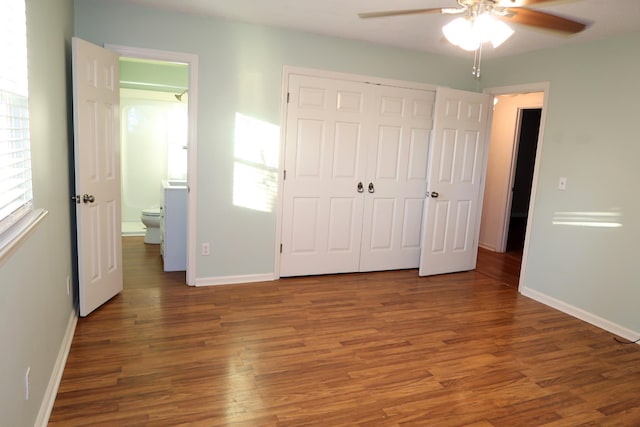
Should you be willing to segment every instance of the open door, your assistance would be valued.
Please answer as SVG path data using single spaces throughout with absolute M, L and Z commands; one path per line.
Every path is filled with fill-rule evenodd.
M 72 38 L 73 99 L 74 115 L 74 141 L 76 204 L 80 315 L 85 316 L 123 290 L 122 250 L 121 235 L 119 95 L 119 55 L 78 38 Z
M 423 276 L 471 270 L 475 268 L 476 263 L 484 178 L 486 170 L 486 155 L 488 147 L 488 120 L 492 97 L 488 95 L 443 88 L 438 88 L 436 96 L 433 135 L 429 160 L 427 184 L 427 193 L 424 210 L 419 275 Z

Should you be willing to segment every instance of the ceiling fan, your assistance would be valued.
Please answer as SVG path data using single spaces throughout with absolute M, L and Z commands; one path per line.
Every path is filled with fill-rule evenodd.
M 446 39 L 465 50 L 475 51 L 475 59 L 472 73 L 475 78 L 480 78 L 480 65 L 483 43 L 490 42 L 496 47 L 503 43 L 513 34 L 513 30 L 503 22 L 509 22 L 541 28 L 567 34 L 574 34 L 582 31 L 587 27 L 584 23 L 552 14 L 531 9 L 526 6 L 555 2 L 559 0 L 457 0 L 458 8 L 430 8 L 359 13 L 359 18 L 377 18 L 404 15 L 442 13 L 440 14 L 462 15 L 443 27 L 443 32 Z
M 571 34 L 578 33 L 586 28 L 586 24 L 548 13 L 526 8 L 529 6 L 553 2 L 557 3 L 557 0 L 457 0 L 459 8 L 435 8 L 400 10 L 360 13 L 359 18 L 373 18 L 403 15 L 440 13 L 445 14 L 466 14 L 470 16 L 478 16 L 484 13 L 488 13 L 500 19 L 510 22 Z

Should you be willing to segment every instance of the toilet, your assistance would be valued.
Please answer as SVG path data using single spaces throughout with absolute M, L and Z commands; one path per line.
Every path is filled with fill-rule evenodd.
M 141 219 L 142 223 L 146 226 L 146 232 L 144 238 L 144 243 L 149 244 L 161 244 L 161 239 L 160 230 L 161 212 L 160 207 L 152 207 L 142 210 Z

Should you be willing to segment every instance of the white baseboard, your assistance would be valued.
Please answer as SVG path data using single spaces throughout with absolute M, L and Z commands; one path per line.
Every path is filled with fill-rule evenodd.
M 73 309 L 69 318 L 65 334 L 63 338 L 55 364 L 36 419 L 34 427 L 46 427 L 48 423 L 51 414 L 66 362 L 71 346 L 78 318 L 75 308 Z
M 571 305 L 552 297 L 527 287 L 519 289 L 521 294 L 586 322 L 631 341 L 635 340 L 640 336 L 640 332 L 631 330 L 579 308 Z
M 478 246 L 484 249 L 491 250 L 489 251 L 497 252 L 497 248 L 493 245 L 490 245 L 479 241 Z
M 265 274 L 239 275 L 240 276 L 223 276 L 203 278 L 197 278 L 194 285 L 198 287 L 203 286 L 214 286 L 218 285 L 241 284 L 258 282 L 273 281 L 277 279 L 273 273 L 267 273 Z

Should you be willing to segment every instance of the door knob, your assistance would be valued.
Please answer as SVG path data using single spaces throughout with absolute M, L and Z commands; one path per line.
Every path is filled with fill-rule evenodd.
M 439 193 L 437 192 L 431 192 L 430 196 L 433 198 L 437 198 L 439 197 Z
M 362 182 L 359 182 L 357 186 L 357 189 L 358 193 L 363 193 L 364 189 Z
M 369 193 L 374 193 L 375 191 L 375 189 L 373 183 L 369 183 L 368 190 Z
M 88 203 L 94 203 L 95 199 L 94 195 L 84 194 L 82 198 L 82 200 L 85 204 Z

